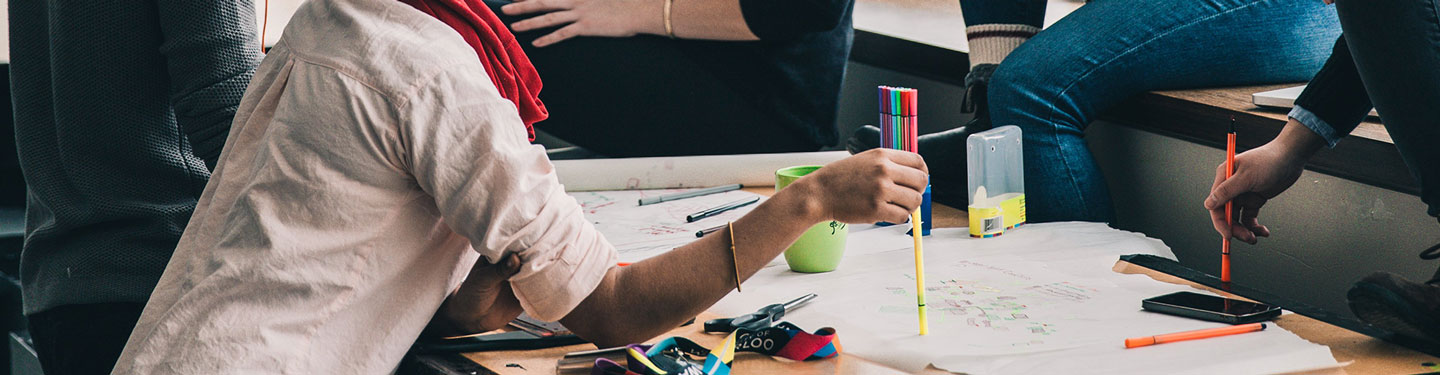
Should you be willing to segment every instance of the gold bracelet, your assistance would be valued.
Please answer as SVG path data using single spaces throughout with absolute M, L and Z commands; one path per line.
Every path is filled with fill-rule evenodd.
M 741 292 L 741 281 L 738 260 L 738 254 L 736 251 L 736 247 L 734 237 L 733 222 L 727 222 L 727 232 L 729 232 L 730 242 L 730 249 L 732 254 L 733 266 L 734 264 L 736 292 Z
M 665 31 L 669 38 L 673 39 L 677 38 L 675 34 L 674 35 L 671 19 L 671 11 L 673 0 L 664 0 L 663 15 L 663 19 L 664 23 Z

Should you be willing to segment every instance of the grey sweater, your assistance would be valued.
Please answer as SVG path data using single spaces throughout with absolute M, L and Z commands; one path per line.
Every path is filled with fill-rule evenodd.
M 28 186 L 25 243 L 20 265 L 25 313 L 30 314 L 63 305 L 115 302 L 146 302 L 187 223 L 228 134 L 235 110 L 262 56 L 257 43 L 254 4 L 249 0 L 159 0 L 153 1 L 27 0 L 10 2 L 11 82 L 19 160 Z

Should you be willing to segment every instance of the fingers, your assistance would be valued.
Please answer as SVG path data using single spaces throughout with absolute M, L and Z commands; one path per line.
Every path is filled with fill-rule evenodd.
M 479 265 L 472 269 L 471 275 L 475 276 L 477 272 L 483 274 L 480 276 L 490 280 L 505 280 L 519 272 L 520 265 L 519 256 L 514 253 L 510 253 L 505 255 L 495 263 L 483 266 Z
M 493 264 L 477 263 L 472 269 L 467 278 L 452 296 L 448 297 L 442 307 L 442 312 L 449 325 L 460 333 L 476 333 L 500 328 L 519 315 L 521 309 L 507 281 L 511 277 L 518 273 L 521 267 L 521 262 L 518 256 L 512 253 L 505 256 Z
M 1236 198 L 1236 208 L 1239 210 L 1237 222 L 1250 230 L 1256 235 L 1268 238 L 1269 234 L 1268 228 L 1260 224 L 1258 220 L 1260 209 L 1266 204 L 1267 200 L 1258 195 L 1252 194 L 1245 194 Z
M 1222 209 L 1226 203 L 1232 201 L 1238 195 L 1248 192 L 1249 187 L 1243 175 L 1237 174 L 1222 182 L 1213 188 L 1210 194 L 1205 201 L 1205 207 L 1208 209 Z
M 549 13 L 516 22 L 511 25 L 514 32 L 522 32 L 558 26 L 575 22 L 579 16 L 577 12 L 566 10 Z
M 581 26 L 575 23 L 571 23 L 571 24 L 544 36 L 540 37 L 533 41 L 532 44 L 537 47 L 546 47 L 574 37 L 581 35 Z M 543 1 L 541 0 L 533 0 L 536 1 Z
M 499 292 L 495 301 L 491 306 L 489 310 L 485 312 L 479 323 L 479 327 L 474 327 L 472 331 L 479 332 L 484 332 L 502 328 L 519 316 L 523 311 L 512 290 L 507 283 Z
M 1212 184 L 1211 193 L 1203 203 L 1204 207 L 1210 212 L 1213 226 L 1217 233 L 1225 236 L 1231 234 L 1230 218 L 1227 218 L 1225 212 L 1223 203 L 1217 207 L 1210 204 L 1210 198 L 1214 195 L 1214 191 L 1226 180 L 1225 171 L 1226 173 L 1224 162 L 1217 167 L 1214 180 Z
M 488 264 L 478 263 L 473 267 L 466 279 L 455 293 L 470 301 L 475 305 L 486 305 L 492 303 L 498 294 L 498 290 L 506 286 L 506 281 L 520 270 L 520 262 L 518 256 L 512 253 L 498 260 L 496 264 Z
M 925 188 L 928 183 L 928 176 L 922 170 L 894 164 L 889 164 L 886 170 L 885 176 L 898 185 L 914 191 L 912 193 L 923 194 Z
M 1255 236 L 1247 227 L 1239 225 L 1232 225 L 1230 235 L 1231 238 L 1235 238 L 1252 245 L 1256 244 Z
M 907 217 L 910 212 L 920 207 L 923 201 L 923 194 L 911 189 L 910 187 L 902 186 L 897 184 L 891 186 L 884 190 L 882 199 L 888 204 L 897 206 L 906 212 Z
M 1228 179 L 1225 175 L 1225 165 L 1222 163 L 1217 169 L 1216 177 L 1212 187 L 1211 192 L 1204 201 L 1204 208 L 1212 210 L 1219 208 L 1223 208 L 1224 204 L 1232 199 L 1237 193 L 1232 193 L 1233 187 L 1227 187 L 1227 185 L 1235 185 L 1233 176 Z
M 877 148 L 869 151 L 887 159 L 899 165 L 919 170 L 927 175 L 929 174 L 928 167 L 922 157 L 917 153 L 910 152 L 891 149 L 885 149 Z
M 907 210 L 899 205 L 891 204 L 886 204 L 880 208 L 879 212 L 881 221 L 893 223 L 905 223 L 911 216 L 912 210 Z
M 501 7 L 501 11 L 506 14 L 512 16 L 560 10 L 566 10 L 574 8 L 572 0 L 528 0 L 526 1 L 518 1 Z
M 1229 235 L 1231 232 L 1231 227 L 1229 224 L 1229 220 L 1226 216 L 1222 205 L 1222 207 L 1218 209 L 1211 209 L 1209 210 L 1212 221 L 1212 224 L 1217 233 L 1223 236 Z
M 503 262 L 501 270 L 506 279 L 513 276 L 519 272 L 521 264 L 520 260 L 517 254 L 512 253 L 507 256 Z

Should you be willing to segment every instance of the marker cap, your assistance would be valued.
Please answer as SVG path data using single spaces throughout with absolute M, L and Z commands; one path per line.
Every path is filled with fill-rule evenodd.
M 1125 340 L 1125 344 L 1126 348 L 1132 348 L 1153 345 L 1157 342 L 1153 336 L 1147 337 L 1129 338 Z

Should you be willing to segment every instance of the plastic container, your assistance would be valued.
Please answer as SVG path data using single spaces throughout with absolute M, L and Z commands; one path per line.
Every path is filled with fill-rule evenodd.
M 970 135 L 967 140 L 967 165 L 969 204 L 968 209 L 971 236 L 983 238 L 998 236 L 1008 230 L 1024 224 L 1026 220 L 1024 186 L 1022 135 L 1020 127 L 1009 125 Z

